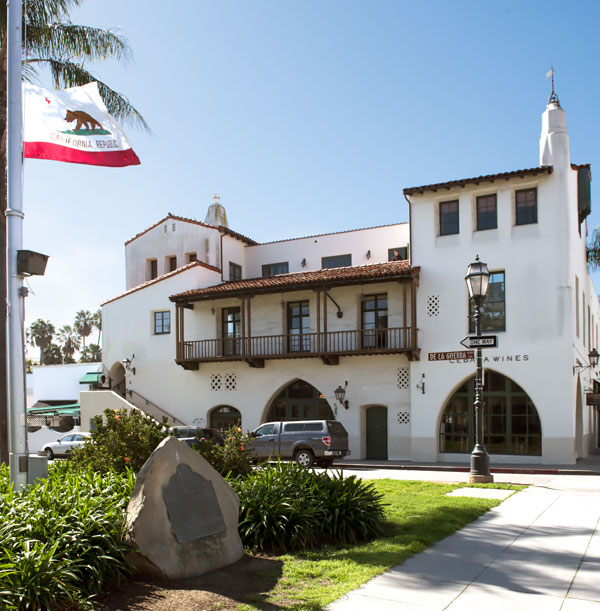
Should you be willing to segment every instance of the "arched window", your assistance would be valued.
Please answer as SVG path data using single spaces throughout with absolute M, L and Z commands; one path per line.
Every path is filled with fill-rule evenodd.
M 486 371 L 483 396 L 484 403 L 483 414 L 484 443 L 489 454 L 542 455 L 541 431 L 541 423 L 535 406 L 525 391 L 511 379 L 496 372 Z M 474 446 L 475 436 L 473 408 L 474 396 L 474 375 L 454 393 L 446 405 L 440 424 L 440 452 L 453 453 L 470 453 Z
M 312 385 L 302 380 L 296 380 L 288 385 L 275 397 L 269 408 L 266 421 L 318 420 L 335 420 L 332 409 L 323 395 Z
M 217 407 L 210 412 L 209 427 L 217 429 L 221 432 L 225 432 L 233 426 L 241 426 L 241 414 L 236 408 L 229 406 L 223 405 Z

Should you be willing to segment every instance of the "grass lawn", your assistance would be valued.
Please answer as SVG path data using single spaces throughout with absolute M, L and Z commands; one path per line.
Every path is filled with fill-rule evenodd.
M 436 542 L 450 535 L 501 502 L 490 499 L 445 496 L 447 493 L 466 484 L 440 484 L 416 481 L 378 480 L 371 483 L 383 495 L 388 523 L 385 535 L 368 543 L 344 548 L 326 547 L 304 552 L 284 555 L 277 557 L 283 563 L 281 575 L 272 589 L 240 606 L 240 610 L 247 611 L 268 607 L 273 608 L 316 611 L 395 565 L 424 550 Z M 489 484 L 476 487 L 508 488 L 518 490 L 523 487 Z

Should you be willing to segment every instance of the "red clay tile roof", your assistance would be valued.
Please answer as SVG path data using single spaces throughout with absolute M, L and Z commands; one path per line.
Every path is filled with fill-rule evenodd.
M 168 215 L 156 223 L 136 235 L 125 242 L 125 246 L 132 242 L 161 224 L 171 219 L 189 223 L 209 228 L 215 229 L 230 236 L 252 245 L 256 245 L 258 243 L 243 235 L 233 231 L 223 226 L 216 227 L 196 220 L 168 213 Z
M 263 293 L 275 293 L 290 290 L 299 290 L 316 288 L 388 281 L 403 278 L 408 279 L 419 275 L 420 267 L 411 267 L 407 260 L 362 266 L 344 267 L 278 275 L 264 278 L 256 278 L 224 283 L 200 289 L 192 290 L 170 296 L 170 300 L 174 302 L 187 302 L 229 297 L 240 295 Z
M 199 266 L 209 270 L 214 271 L 220 274 L 221 270 L 208 264 L 198 261 L 194 261 L 166 274 L 161 275 L 154 279 L 145 282 L 132 288 L 125 292 L 100 304 L 102 306 L 106 305 L 112 302 L 155 284 L 168 278 L 170 278 L 180 273 L 188 270 L 194 267 Z
M 482 182 L 491 182 L 502 179 L 508 180 L 512 178 L 524 178 L 522 177 L 543 174 L 551 174 L 553 170 L 552 166 L 540 166 L 535 168 L 518 170 L 463 179 L 408 188 L 402 189 L 405 195 L 421 194 L 427 191 L 436 191 L 440 189 L 450 189 L 458 186 L 463 187 L 468 184 L 478 184 Z

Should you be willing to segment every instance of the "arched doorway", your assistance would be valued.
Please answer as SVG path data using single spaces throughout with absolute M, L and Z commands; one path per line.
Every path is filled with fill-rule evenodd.
M 297 380 L 284 387 L 271 403 L 267 414 L 266 421 L 321 420 L 335 420 L 332 409 L 323 395 L 313 386 L 303 380 Z
M 209 427 L 217 429 L 221 432 L 225 432 L 233 426 L 241 426 L 241 413 L 236 408 L 226 405 L 222 405 L 215 408 L 210 412 L 209 419 Z
M 388 456 L 388 438 L 387 415 L 387 408 L 384 406 L 373 406 L 366 409 L 366 459 L 376 459 L 387 460 Z
M 483 396 L 484 404 L 484 443 L 489 454 L 504 454 L 540 456 L 542 452 L 542 441 L 541 424 L 537 410 L 526 392 L 517 384 L 508 377 L 493 371 L 486 371 Z M 440 433 L 439 451 L 445 453 L 470 453 L 474 447 L 475 433 L 473 410 L 475 375 L 462 385 L 452 396 L 446 405 L 440 423 Z
M 109 374 L 111 384 L 110 389 L 124 397 L 126 392 L 125 369 L 122 363 L 118 362 L 115 362 L 110 369 Z

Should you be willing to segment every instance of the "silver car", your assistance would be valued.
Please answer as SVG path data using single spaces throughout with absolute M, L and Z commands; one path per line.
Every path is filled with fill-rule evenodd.
M 73 448 L 82 445 L 86 439 L 90 437 L 90 433 L 82 432 L 76 433 L 69 433 L 57 439 L 57 441 L 45 444 L 38 452 L 39 455 L 46 455 L 49 460 L 59 456 L 66 456 L 68 451 Z

